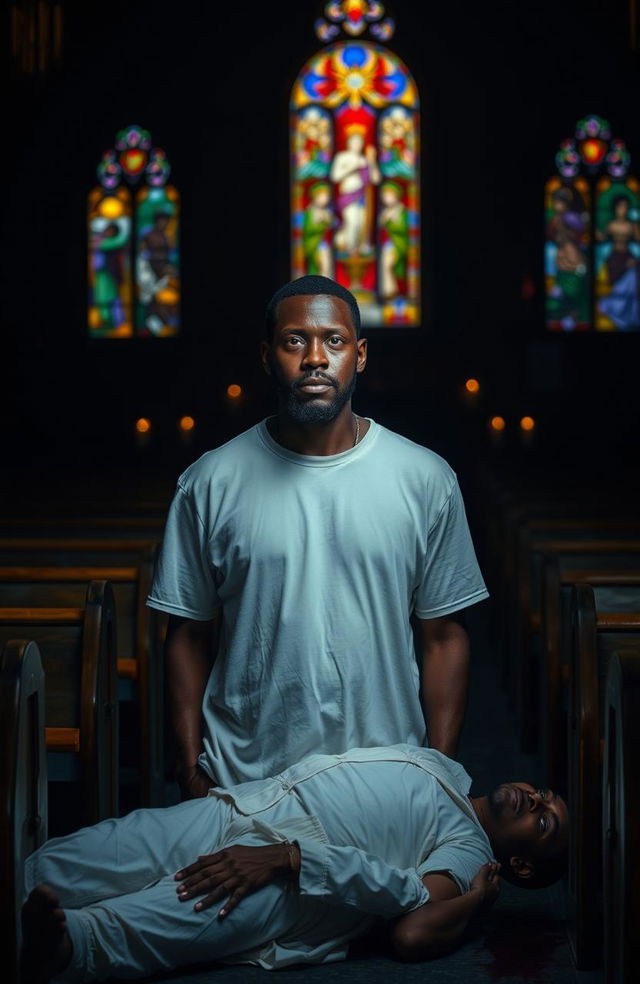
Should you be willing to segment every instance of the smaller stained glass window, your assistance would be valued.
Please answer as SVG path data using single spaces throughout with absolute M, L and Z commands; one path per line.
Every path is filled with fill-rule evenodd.
M 106 151 L 98 167 L 99 186 L 88 195 L 88 230 L 89 292 L 88 323 L 91 336 L 104 338 L 143 337 L 169 337 L 177 334 L 180 327 L 180 271 L 179 236 L 180 201 L 177 189 L 167 183 L 171 169 L 165 152 L 153 146 L 149 132 L 137 126 L 129 126 L 117 134 L 114 148 Z
M 623 141 L 612 137 L 609 121 L 592 114 L 578 121 L 573 138 L 562 141 L 556 157 L 557 174 L 547 182 L 545 192 L 545 287 L 547 328 L 558 331 L 640 331 L 640 186 L 637 180 L 628 174 L 630 155 Z

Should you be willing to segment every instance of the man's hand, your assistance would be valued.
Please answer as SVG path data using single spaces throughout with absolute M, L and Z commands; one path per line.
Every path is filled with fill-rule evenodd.
M 483 912 L 493 904 L 499 895 L 500 887 L 500 871 L 501 865 L 496 862 L 487 862 L 481 866 L 471 883 L 470 888 L 470 892 L 474 892 L 480 895 L 478 911 Z
M 210 788 L 212 788 L 217 785 L 198 764 L 177 770 L 176 777 L 180 790 L 182 801 L 197 798 L 206 797 Z
M 297 845 L 280 844 L 257 846 L 233 845 L 211 855 L 202 856 L 193 864 L 176 873 L 175 878 L 180 881 L 177 891 L 179 899 L 183 902 L 200 895 L 206 896 L 195 904 L 195 910 L 205 910 L 225 897 L 230 896 L 218 914 L 222 919 L 236 907 L 243 898 L 281 877 L 293 876 L 300 862 Z M 292 846 L 294 853 L 292 861 Z

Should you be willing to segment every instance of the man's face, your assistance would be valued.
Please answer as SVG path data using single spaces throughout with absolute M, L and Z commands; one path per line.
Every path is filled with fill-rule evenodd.
M 326 423 L 336 418 L 350 399 L 355 387 L 357 374 L 363 371 L 366 363 L 366 339 L 357 339 L 349 307 L 345 301 L 332 295 L 304 295 L 285 298 L 278 306 L 277 319 L 272 342 L 262 344 L 262 359 L 265 370 L 271 376 L 277 389 L 281 408 L 293 420 L 299 423 Z
M 626 199 L 622 199 L 616 203 L 615 210 L 615 214 L 618 219 L 626 219 L 628 215 L 629 208 L 629 204 Z
M 489 793 L 488 800 L 491 817 L 491 840 L 498 851 L 506 855 L 539 856 L 552 857 L 563 850 L 568 841 L 569 819 L 566 805 L 563 798 L 548 789 L 539 790 L 525 782 L 511 782 L 499 785 Z

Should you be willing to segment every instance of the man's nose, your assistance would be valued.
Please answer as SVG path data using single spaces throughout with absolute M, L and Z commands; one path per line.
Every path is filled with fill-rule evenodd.
M 309 343 L 306 349 L 304 360 L 304 365 L 313 366 L 327 366 L 328 362 L 324 346 L 320 339 L 312 339 Z
M 530 813 L 540 808 L 543 803 L 543 799 L 540 791 L 536 790 L 528 793 L 530 800 L 529 807 Z

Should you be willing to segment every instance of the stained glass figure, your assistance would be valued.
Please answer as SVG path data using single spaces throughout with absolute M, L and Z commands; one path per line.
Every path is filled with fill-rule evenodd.
M 309 59 L 296 80 L 291 95 L 291 207 L 292 277 L 316 272 L 334 278 L 353 292 L 359 303 L 364 326 L 412 326 L 420 324 L 419 98 L 414 79 L 398 57 L 380 44 L 359 39 L 366 31 L 386 40 L 393 32 L 393 22 L 384 16 L 383 4 L 354 0 L 327 4 L 324 19 L 315 25 L 321 40 L 332 41 L 341 31 L 358 40 L 335 42 Z
M 180 327 L 180 282 L 179 229 L 180 201 L 178 191 L 167 182 L 171 169 L 164 150 L 153 147 L 150 133 L 138 126 L 130 126 L 117 133 L 114 148 L 104 154 L 98 168 L 99 186 L 89 194 L 89 330 L 92 337 L 167 337 L 176 335 Z
M 546 241 L 545 252 L 546 314 L 548 327 L 557 330 L 587 330 L 590 326 L 591 314 L 590 264 L 591 226 L 589 185 L 584 178 L 563 178 L 554 177 L 546 184 Z
M 573 138 L 563 141 L 556 156 L 558 174 L 547 182 L 545 194 L 546 237 L 545 242 L 546 324 L 550 329 L 560 331 L 588 330 L 609 331 L 640 330 L 640 185 L 636 179 L 627 175 L 631 159 L 623 140 L 612 139 L 609 121 L 592 114 L 578 121 Z
M 630 331 L 640 329 L 640 199 L 638 182 L 633 177 L 614 179 L 604 175 L 597 183 L 595 223 L 595 261 L 596 305 L 595 328 L 604 331 Z
M 131 258 L 131 194 L 126 188 L 118 188 L 113 191 L 104 188 L 96 188 L 89 194 L 88 213 L 89 244 L 88 249 L 89 269 L 88 273 L 89 293 L 88 321 L 91 335 L 98 337 L 128 337 L 133 336 L 132 311 Z

